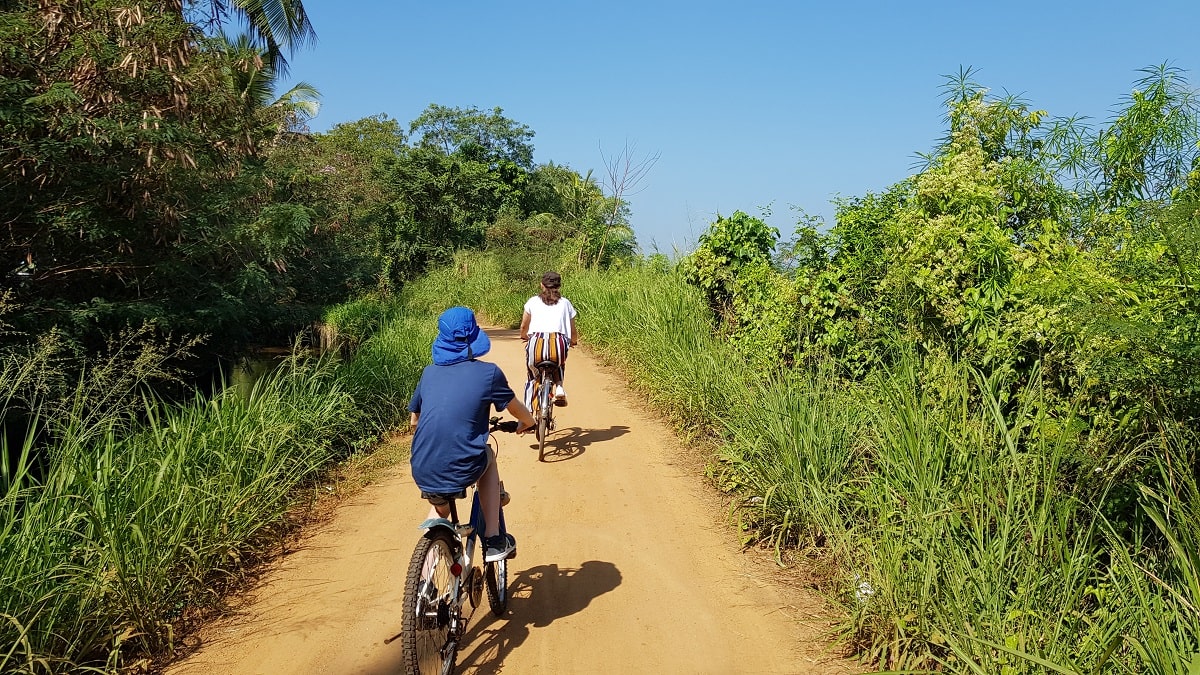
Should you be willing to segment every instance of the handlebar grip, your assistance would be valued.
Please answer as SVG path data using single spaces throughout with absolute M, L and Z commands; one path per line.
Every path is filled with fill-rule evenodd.
M 517 431 L 519 424 L 516 420 L 508 420 L 510 421 L 501 422 L 494 425 L 495 430 L 512 433 Z

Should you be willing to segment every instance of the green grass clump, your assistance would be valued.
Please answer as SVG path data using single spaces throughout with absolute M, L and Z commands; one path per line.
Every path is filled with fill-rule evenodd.
M 325 311 L 322 318 L 323 323 L 333 332 L 337 340 L 345 342 L 351 348 L 357 347 L 394 316 L 397 309 L 394 303 L 375 295 L 368 295 L 348 302 L 333 306 Z
M 147 400 L 141 420 L 127 415 L 93 416 L 81 413 L 53 422 L 43 471 L 35 469 L 33 440 L 23 447 L 16 462 L 6 466 L 0 532 L 0 616 L 0 643 L 15 646 L 0 654 L 0 671 L 59 672 L 85 663 L 119 669 L 126 653 L 158 651 L 172 646 L 172 625 L 190 607 L 212 601 L 214 571 L 236 569 L 238 556 L 248 552 L 246 545 L 278 523 L 294 498 L 294 490 L 312 479 L 322 467 L 345 450 L 344 441 L 356 426 L 356 402 L 337 380 L 332 363 L 293 361 L 255 383 L 247 396 L 231 388 L 213 398 L 176 408 Z
M 397 311 L 355 353 L 353 358 L 342 367 L 341 374 L 343 381 L 356 400 L 365 402 L 359 412 L 367 428 L 375 434 L 383 433 L 399 424 L 407 424 L 407 405 L 424 366 L 430 363 L 430 349 L 437 332 L 436 315 Z
M 291 509 L 306 499 L 327 467 L 407 420 L 406 403 L 428 357 L 436 325 L 432 317 L 403 312 L 392 306 L 376 306 L 369 313 L 379 319 L 350 360 L 293 356 L 247 387 L 228 387 L 214 396 L 176 405 L 143 396 L 142 382 L 162 372 L 154 348 L 138 349 L 129 361 L 96 361 L 70 397 L 53 399 L 38 384 L 53 366 L 54 350 L 0 360 L 0 384 L 10 394 L 4 405 L 11 419 L 27 420 L 31 431 L 21 446 L 0 448 L 0 672 L 43 673 L 90 670 L 115 672 L 178 645 L 174 631 L 194 609 L 211 606 L 248 561 L 274 545 Z
M 750 389 L 759 379 L 736 355 L 732 347 L 717 335 L 701 295 L 675 274 L 646 266 L 605 272 L 585 271 L 564 279 L 564 292 L 580 310 L 580 330 L 588 346 L 623 366 L 634 384 L 677 422 L 700 429 L 716 425 L 746 407 Z
M 475 311 L 480 322 L 514 328 L 520 324 L 523 305 L 527 298 L 536 293 L 541 272 L 537 272 L 533 280 L 512 277 L 513 270 L 507 269 L 501 261 L 505 257 L 463 251 L 456 257 L 454 263 L 434 270 L 420 279 L 407 285 L 401 293 L 399 304 L 408 311 L 435 318 L 441 311 L 453 306 L 466 306 Z

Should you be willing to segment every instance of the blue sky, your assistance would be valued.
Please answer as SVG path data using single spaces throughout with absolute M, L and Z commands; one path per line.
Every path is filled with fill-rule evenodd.
M 797 206 L 832 223 L 832 198 L 875 192 L 914 173 L 916 153 L 929 151 L 944 131 L 940 87 L 963 66 L 976 69 L 975 80 L 997 93 L 1015 93 L 1054 116 L 1085 115 L 1102 124 L 1130 91 L 1140 69 L 1166 62 L 1185 70 L 1193 86 L 1200 85 L 1199 2 L 830 2 L 604 2 L 396 2 L 388 0 L 304 0 L 319 41 L 291 58 L 291 78 L 314 84 L 323 94 L 322 114 L 310 125 L 317 131 L 381 112 L 406 124 L 432 103 L 455 107 L 502 108 L 506 116 L 534 129 L 535 162 L 553 162 L 604 176 L 604 155 L 617 155 L 628 143 L 637 157 L 660 156 L 631 200 L 633 226 L 644 249 L 687 250 L 715 217 L 741 209 L 755 216 L 770 207 L 768 221 L 786 236 L 795 228 Z

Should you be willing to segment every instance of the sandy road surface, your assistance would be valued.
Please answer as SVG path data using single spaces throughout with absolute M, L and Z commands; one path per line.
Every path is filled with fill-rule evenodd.
M 531 436 L 500 435 L 501 475 L 513 500 L 504 515 L 518 542 L 518 556 L 509 565 L 511 598 L 507 615 L 497 619 L 483 607 L 471 619 L 458 673 L 848 673 L 856 669 L 830 656 L 819 633 L 829 624 L 819 618 L 819 600 L 773 582 L 771 569 L 741 552 L 712 494 L 664 425 L 638 409 L 638 403 L 613 374 L 604 371 L 582 350 L 573 351 L 566 369 L 570 406 L 558 409 L 558 431 L 548 439 L 555 452 L 539 464 Z M 335 517 L 305 538 L 300 550 L 282 559 L 232 615 L 203 630 L 203 647 L 167 672 L 173 675 L 317 673 L 380 675 L 399 672 L 401 642 L 383 643 L 399 631 L 403 573 L 427 508 L 402 467 L 338 507 Z M 522 347 L 514 331 L 490 330 L 494 348 L 487 358 L 501 365 L 517 392 L 525 379 Z

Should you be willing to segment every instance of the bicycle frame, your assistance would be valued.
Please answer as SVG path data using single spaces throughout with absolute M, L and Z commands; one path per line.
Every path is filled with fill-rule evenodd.
M 538 375 L 532 397 L 533 408 L 532 412 L 537 423 L 538 443 L 538 461 L 544 461 L 546 436 L 553 430 L 553 388 L 561 379 L 561 367 L 553 361 L 541 361 L 536 366 Z
M 475 559 L 477 544 L 482 546 L 485 522 L 478 486 L 474 485 L 470 518 L 465 523 L 459 519 L 458 500 L 466 498 L 466 489 L 454 495 L 440 494 L 449 510 L 448 517 L 427 518 L 418 525 L 424 532 L 415 549 L 406 576 L 404 602 L 404 628 L 394 639 L 404 637 L 405 672 L 422 673 L 431 672 L 450 673 L 471 615 L 480 606 L 485 585 L 493 613 L 500 617 L 507 608 L 507 560 L 489 562 Z M 428 632 L 438 634 L 436 648 L 421 636 Z M 500 534 L 506 534 L 502 505 L 499 514 Z M 431 671 L 426 668 L 432 655 L 441 665 Z M 431 503 L 441 506 L 443 501 L 423 492 Z M 493 432 L 499 428 L 498 418 L 493 418 Z M 489 446 L 496 451 L 495 439 L 489 437 Z M 471 613 L 464 610 L 465 602 L 471 602 Z M 422 650 L 420 644 L 430 646 Z
M 459 550 L 453 552 L 460 557 L 458 561 L 464 570 L 470 570 L 476 544 L 482 542 L 485 523 L 478 491 L 476 488 L 473 492 L 471 512 L 469 520 L 464 524 L 458 520 L 456 500 L 451 500 L 449 504 L 450 518 L 430 518 L 421 523 L 417 528 L 426 531 L 425 537 L 429 537 L 436 530 L 440 528 L 450 533 L 458 543 Z M 501 535 L 506 533 L 503 511 L 501 507 L 499 525 Z

